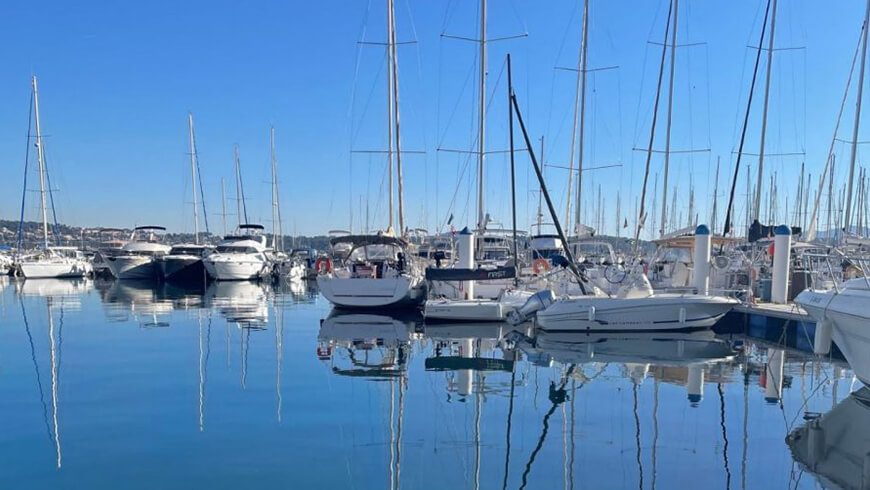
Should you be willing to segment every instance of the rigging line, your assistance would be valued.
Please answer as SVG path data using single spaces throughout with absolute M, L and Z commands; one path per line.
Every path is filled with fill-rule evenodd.
M 346 129 L 348 137 L 348 164 L 349 168 L 348 187 L 349 210 L 353 205 L 352 200 L 353 188 L 352 167 L 353 158 L 352 151 L 355 131 L 353 122 L 354 120 L 353 115 L 356 97 L 356 89 L 361 63 L 362 45 L 357 45 L 354 63 L 353 77 L 350 89 L 350 95 L 346 117 Z M 371 8 L 372 0 L 368 0 L 363 18 L 358 39 L 364 39 L 367 32 L 367 24 Z M 335 192 L 335 188 L 333 188 L 331 194 L 329 208 L 331 214 Z M 352 215 L 351 213 L 350 223 L 352 226 Z
M 637 218 L 637 224 L 635 234 L 634 254 L 638 255 L 640 232 L 644 225 L 645 219 L 645 201 L 651 161 L 653 153 L 653 148 L 661 91 L 662 82 L 664 77 L 664 69 L 667 52 L 667 47 L 663 47 L 661 55 L 656 95 L 653 110 L 649 142 L 648 146 L 649 150 L 647 154 L 639 211 Z M 669 2 L 669 6 L 665 33 L 663 38 L 666 42 L 670 32 L 671 20 L 671 16 L 673 12 L 673 2 Z
M 717 385 L 720 401 L 720 424 L 723 440 L 723 453 L 724 467 L 726 474 L 726 489 L 730 490 L 731 480 L 731 474 L 728 457 L 728 450 L 729 442 L 728 440 L 725 420 L 725 409 L 724 388 L 722 383 L 718 383 Z
M 723 230 L 723 236 L 727 235 L 731 230 L 731 215 L 736 188 L 742 157 L 748 126 L 755 86 L 757 80 L 762 50 L 757 51 L 750 87 L 740 140 L 737 153 L 737 159 L 735 165 L 735 169 L 730 192 L 728 205 L 726 209 L 725 220 L 725 224 Z M 770 12 L 771 0 L 768 0 L 759 41 L 759 46 L 763 44 L 767 26 L 767 22 Z
M 848 94 L 860 49 L 862 37 L 866 26 L 862 22 L 862 27 L 856 45 L 855 52 L 853 56 L 844 94 L 840 107 L 834 130 L 834 134 L 829 149 L 822 177 L 819 181 L 819 188 L 816 200 L 814 202 L 813 211 L 811 215 L 808 233 L 808 237 L 814 237 L 816 227 L 815 223 L 821 201 L 821 197 L 824 191 L 825 182 L 828 174 L 828 170 L 832 162 L 835 146 L 838 140 L 837 135 L 845 107 Z
M 526 486 L 528 482 L 528 477 L 535 459 L 542 447 L 549 429 L 549 419 L 563 400 L 556 398 L 552 403 L 551 407 L 544 417 L 542 431 L 536 446 L 532 452 L 522 475 L 522 483 L 519 489 L 523 490 Z M 557 391 L 564 391 L 568 378 L 570 378 L 575 368 L 574 364 L 570 365 L 558 390 L 554 390 L 556 384 L 551 382 L 551 389 L 554 393 Z
M 31 133 L 33 110 L 33 93 L 31 92 L 28 113 L 28 123 L 26 135 L 25 155 L 24 182 L 22 193 L 20 219 L 17 234 L 17 255 L 16 259 L 20 258 L 22 245 L 23 245 L 23 232 L 24 212 L 26 203 L 27 187 L 27 181 L 29 162 L 29 156 Z
M 201 205 L 203 213 L 203 217 L 207 235 L 210 235 L 210 233 L 208 221 L 204 194 L 204 190 L 201 173 L 200 164 L 196 145 L 195 134 L 194 132 L 194 156 L 196 164 L 197 177 L 200 190 L 200 197 Z
M 48 160 L 44 153 L 44 147 L 43 149 L 43 166 L 48 188 L 48 192 L 52 213 L 53 222 L 52 231 L 57 245 L 60 246 L 61 244 L 59 229 L 59 225 L 57 220 L 56 209 L 54 201 L 54 194 L 52 188 L 50 172 L 48 170 Z
M 53 441 L 53 436 L 48 419 L 48 411 L 39 369 L 39 365 L 37 361 L 33 338 L 30 330 L 29 323 L 24 304 L 23 297 L 19 295 L 19 300 L 26 334 L 28 338 L 28 342 L 30 347 L 31 357 L 33 363 L 40 395 L 40 401 L 43 408 L 43 416 L 49 441 Z

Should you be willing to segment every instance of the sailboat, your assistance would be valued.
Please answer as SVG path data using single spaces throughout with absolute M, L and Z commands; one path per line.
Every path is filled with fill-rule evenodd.
M 336 307 L 363 308 L 382 308 L 418 306 L 426 300 L 427 286 L 417 255 L 408 251 L 409 243 L 402 238 L 393 235 L 393 153 L 396 157 L 396 174 L 398 186 L 398 222 L 400 234 L 405 232 L 400 137 L 399 133 L 398 68 L 396 45 L 395 9 L 393 0 L 388 0 L 388 50 L 389 113 L 388 130 L 389 134 L 388 169 L 390 186 L 389 195 L 389 224 L 387 232 L 371 235 L 351 235 L 332 238 L 330 242 L 333 248 L 345 246 L 350 249 L 346 259 L 340 265 L 327 261 L 316 278 L 319 290 Z
M 193 200 L 194 234 L 194 243 L 178 244 L 173 246 L 167 254 L 158 258 L 161 279 L 172 282 L 202 282 L 207 278 L 202 259 L 210 253 L 212 249 L 200 243 L 198 203 L 198 180 L 199 170 L 193 124 L 193 116 L 189 112 L 188 119 L 190 154 L 191 181 Z
M 40 189 L 43 240 L 41 249 L 35 254 L 18 258 L 17 269 L 23 277 L 31 279 L 38 278 L 82 278 L 91 272 L 92 268 L 82 253 L 73 247 L 50 246 L 48 237 L 47 196 L 47 169 L 40 123 L 38 89 L 37 79 L 34 75 L 31 80 L 34 121 L 35 125 L 37 154 Z

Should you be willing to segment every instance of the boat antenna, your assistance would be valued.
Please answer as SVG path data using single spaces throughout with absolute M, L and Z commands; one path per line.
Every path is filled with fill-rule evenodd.
M 588 293 L 584 285 L 585 279 L 578 268 L 575 262 L 566 237 L 560 223 L 554 206 L 548 191 L 540 168 L 537 161 L 532 144 L 527 131 L 520 111 L 515 93 L 511 93 L 511 101 L 513 110 L 515 113 L 527 147 L 527 150 L 540 185 L 541 192 L 542 192 L 555 227 L 567 257 L 568 267 L 571 271 L 577 277 L 579 286 L 583 295 Z
M 746 136 L 756 80 L 758 74 L 763 42 L 767 25 L 767 20 L 769 15 L 771 2 L 768 0 L 763 23 L 752 77 L 742 129 L 740 142 L 738 147 L 736 165 L 731 187 L 727 209 L 725 216 L 725 223 L 723 231 L 723 236 L 729 234 L 732 228 L 731 217 L 739 170 Z

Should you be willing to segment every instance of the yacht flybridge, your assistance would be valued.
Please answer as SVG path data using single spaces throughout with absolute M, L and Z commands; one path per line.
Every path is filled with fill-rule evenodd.
M 350 235 L 332 238 L 331 243 L 334 248 L 349 245 L 349 254 L 343 262 L 334 264 L 329 259 L 319 261 L 317 283 L 322 294 L 336 307 L 362 308 L 382 308 L 412 306 L 417 306 L 425 302 L 427 289 L 422 269 L 416 262 L 416 257 L 407 251 L 408 244 L 403 239 L 385 235 Z
M 129 242 L 123 246 L 119 253 L 105 257 L 106 263 L 112 275 L 118 279 L 151 280 L 158 278 L 159 269 L 157 263 L 157 259 L 170 251 L 171 247 L 161 242 L 158 232 L 165 232 L 165 228 L 161 226 L 141 226 L 134 228 Z
M 203 264 L 209 276 L 216 280 L 258 280 L 271 272 L 271 263 L 267 255 L 266 237 L 263 233 L 264 227 L 258 224 L 243 224 L 239 225 L 237 234 L 227 236 L 219 243 L 214 252 L 203 259 Z

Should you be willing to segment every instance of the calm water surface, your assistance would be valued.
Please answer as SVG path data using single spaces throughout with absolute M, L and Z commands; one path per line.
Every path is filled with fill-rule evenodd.
M 870 472 L 870 397 L 844 366 L 736 337 L 713 338 L 705 334 L 640 337 L 526 337 L 503 325 L 425 326 L 415 317 L 330 312 L 329 304 L 304 285 L 275 287 L 246 283 L 216 284 L 201 292 L 149 285 L 42 280 L 22 282 L 1 279 L 0 296 L 0 488 L 126 488 L 372 488 L 543 488 L 861 488 Z M 783 358 L 783 377 L 776 368 Z

